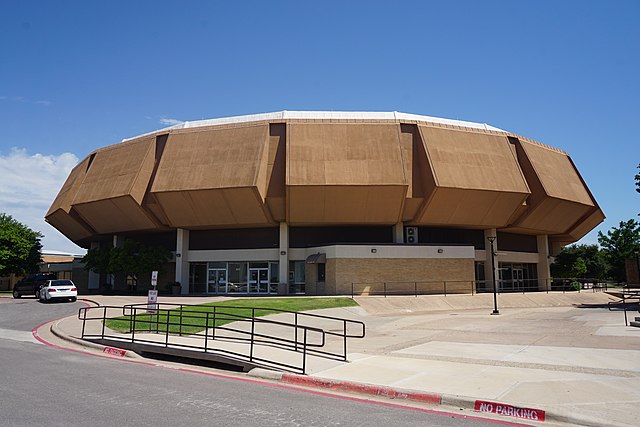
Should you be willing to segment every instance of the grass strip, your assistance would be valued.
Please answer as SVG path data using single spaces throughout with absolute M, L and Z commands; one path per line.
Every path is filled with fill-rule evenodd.
M 137 310 L 134 323 L 133 316 L 122 316 L 112 319 L 107 319 L 105 323 L 106 327 L 122 333 L 129 333 L 134 324 L 136 332 L 151 331 L 165 333 L 169 328 L 169 333 L 176 334 L 180 333 L 188 335 L 197 333 L 211 327 L 219 326 L 253 316 L 258 317 L 273 314 L 278 314 L 277 310 L 283 310 L 295 312 L 322 309 L 354 306 L 358 305 L 353 299 L 341 297 L 327 298 L 255 298 L 239 299 L 184 307 L 182 311 L 178 308 L 168 310 L 162 309 L 156 314 L 146 314 L 144 309 Z

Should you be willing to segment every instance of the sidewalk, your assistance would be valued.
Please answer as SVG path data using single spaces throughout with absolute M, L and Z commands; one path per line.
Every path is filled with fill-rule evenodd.
M 463 295 L 408 297 L 357 297 L 360 307 L 318 310 L 318 313 L 364 321 L 367 327 L 365 339 L 349 341 L 349 363 L 317 363 L 310 360 L 308 377 L 255 370 L 254 375 L 285 382 L 396 396 L 413 395 L 419 400 L 473 410 L 476 399 L 546 411 L 547 422 L 562 422 L 585 425 L 637 426 L 640 418 L 640 328 L 625 327 L 623 312 L 607 310 L 606 303 L 613 298 L 603 293 L 584 292 L 579 294 L 499 294 L 500 316 L 489 315 L 493 306 L 492 295 Z M 76 342 L 82 325 L 74 316 L 58 322 L 54 326 L 54 333 Z M 91 296 L 91 300 L 102 305 L 119 305 L 144 301 L 144 297 Z M 177 302 L 193 304 L 225 298 L 173 297 L 161 297 L 161 302 Z M 528 421 L 503 416 L 506 421 Z

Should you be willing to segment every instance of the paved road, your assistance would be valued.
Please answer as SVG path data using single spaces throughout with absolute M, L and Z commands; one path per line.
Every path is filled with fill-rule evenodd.
M 0 426 L 57 426 L 92 425 L 120 426 L 124 425 L 151 426 L 178 425 L 271 426 L 391 426 L 478 426 L 491 424 L 482 420 L 462 418 L 347 398 L 308 392 L 257 381 L 245 381 L 182 371 L 159 366 L 108 359 L 46 346 L 28 338 L 29 331 L 40 323 L 76 313 L 80 303 L 41 304 L 32 299 L 14 300 L 0 299 Z

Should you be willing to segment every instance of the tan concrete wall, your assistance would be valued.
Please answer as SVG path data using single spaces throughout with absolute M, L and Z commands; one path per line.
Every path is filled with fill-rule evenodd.
M 418 282 L 418 291 L 422 293 L 444 293 L 446 280 L 446 293 L 471 293 L 474 277 L 474 259 L 356 259 L 342 258 L 340 259 L 327 259 L 325 293 L 330 294 L 351 294 L 351 284 L 355 282 L 364 283 L 371 283 L 371 285 L 357 285 L 356 292 L 368 291 L 373 293 L 382 292 L 383 288 L 383 282 L 388 282 L 387 289 L 389 293 L 398 292 L 414 292 L 414 282 Z M 316 276 L 308 276 L 314 280 Z

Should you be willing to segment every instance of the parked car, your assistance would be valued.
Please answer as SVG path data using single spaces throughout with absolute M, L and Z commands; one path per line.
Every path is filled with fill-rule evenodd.
M 77 289 L 74 283 L 70 280 L 49 280 L 37 291 L 37 298 L 42 302 L 47 302 L 53 299 L 68 299 L 73 302 L 77 300 Z
M 19 281 L 14 285 L 13 292 L 13 298 L 19 298 L 24 295 L 34 295 L 38 298 L 38 292 L 40 288 L 50 280 L 58 279 L 56 275 L 52 273 L 39 273 L 35 274 L 31 274 L 27 276 L 23 279 Z

